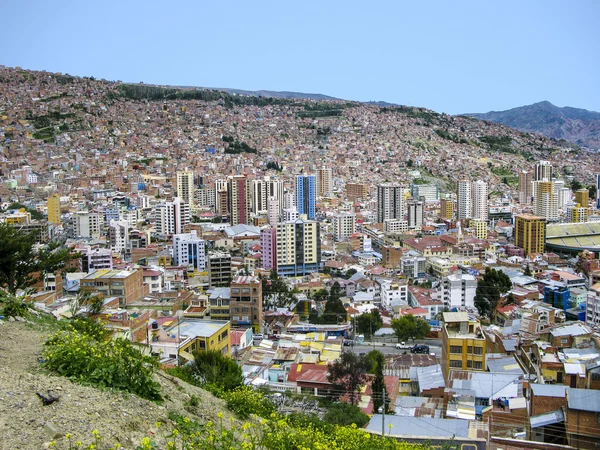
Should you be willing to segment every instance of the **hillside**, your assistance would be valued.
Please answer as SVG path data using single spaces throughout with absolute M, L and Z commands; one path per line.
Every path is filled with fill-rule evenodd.
M 558 140 L 563 139 L 584 147 L 595 149 L 600 149 L 600 113 L 571 107 L 558 107 L 547 101 L 544 101 L 527 106 L 519 107 L 504 111 L 492 111 L 487 113 L 471 114 L 467 115 L 480 119 L 503 124 L 519 130 L 539 133 Z
M 552 161 L 558 175 L 578 167 L 577 179 L 590 183 L 598 165 L 592 154 L 581 151 L 573 144 L 515 130 L 502 125 L 463 116 L 455 117 L 416 107 L 375 105 L 335 100 L 318 101 L 312 100 L 234 95 L 218 90 L 173 88 L 121 83 L 42 72 L 6 68 L 0 70 L 0 175 L 8 177 L 12 169 L 25 161 L 37 175 L 39 187 L 54 185 L 56 178 L 67 181 L 60 186 L 65 194 L 94 183 L 104 186 L 114 186 L 144 174 L 167 175 L 193 162 L 209 182 L 236 168 L 255 167 L 258 175 L 267 172 L 267 162 L 277 162 L 284 169 L 282 176 L 315 170 L 317 163 L 334 167 L 334 175 L 350 183 L 354 182 L 374 184 L 392 180 L 408 185 L 415 179 L 425 179 L 440 186 L 441 192 L 452 192 L 459 178 L 482 179 L 488 182 L 490 193 L 515 192 L 514 178 L 505 174 L 533 167 L 540 159 Z M 0 196 L 19 196 L 20 201 L 45 199 L 43 190 L 13 191 L 0 184 Z
M 66 433 L 71 433 L 73 442 L 80 441 L 87 445 L 95 441 L 91 431 L 97 430 L 105 443 L 111 445 L 120 443 L 123 448 L 134 449 L 145 436 L 150 436 L 164 448 L 166 432 L 157 430 L 156 424 L 160 422 L 165 429 L 172 429 L 168 413 L 176 412 L 203 423 L 209 420 L 218 423 L 218 411 L 223 412 L 226 424 L 231 416 L 222 400 L 203 390 L 160 372 L 157 376 L 164 399 L 163 404 L 157 404 L 123 392 L 100 390 L 93 387 L 73 383 L 69 379 L 52 375 L 42 369 L 38 360 L 41 354 L 43 342 L 51 329 L 21 322 L 0 322 L 0 437 L 0 450 L 30 449 L 35 450 L 43 449 L 54 437 L 60 450 L 67 448 Z M 46 395 L 49 391 L 61 397 L 57 402 L 44 406 L 36 392 Z

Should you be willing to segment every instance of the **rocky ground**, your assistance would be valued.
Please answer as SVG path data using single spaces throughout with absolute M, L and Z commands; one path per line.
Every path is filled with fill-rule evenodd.
M 207 392 L 161 372 L 156 376 L 162 387 L 163 403 L 157 404 L 126 393 L 102 390 L 72 382 L 68 379 L 52 375 L 42 368 L 38 360 L 44 340 L 52 330 L 48 326 L 38 323 L 0 321 L 0 450 L 31 449 L 45 449 L 53 439 L 58 449 L 68 449 L 69 445 L 65 436 L 67 432 L 72 434 L 72 442 L 80 441 L 86 445 L 93 442 L 92 430 L 98 430 L 104 445 L 120 444 L 124 449 L 135 449 L 144 436 L 151 436 L 163 449 L 164 437 L 172 425 L 168 417 L 170 411 L 203 423 L 209 420 L 218 421 L 217 414 L 223 411 L 225 423 L 229 423 L 230 414 L 226 408 L 224 402 Z M 60 397 L 58 401 L 45 406 L 37 393 L 47 396 L 49 392 Z M 161 421 L 162 425 L 157 429 L 156 423 Z M 191 402 L 193 395 L 197 400 Z

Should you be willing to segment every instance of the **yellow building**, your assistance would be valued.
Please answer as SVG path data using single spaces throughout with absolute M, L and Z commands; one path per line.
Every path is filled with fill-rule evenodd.
M 453 219 L 454 201 L 447 199 L 443 199 L 441 200 L 440 201 L 440 216 L 443 220 L 444 218 L 448 219 Z
M 583 223 L 588 221 L 589 211 L 587 207 L 580 205 L 582 204 L 577 203 L 576 206 L 571 207 L 568 209 L 568 213 L 569 221 L 573 223 Z
M 48 218 L 48 222 L 58 225 L 61 223 L 61 214 L 60 197 L 58 194 L 54 194 L 48 198 L 47 202 Z
M 575 202 L 585 208 L 589 208 L 589 193 L 588 189 L 580 189 L 575 192 Z
M 210 295 L 209 300 L 209 307 L 210 315 L 211 319 L 218 320 L 229 320 L 230 316 L 230 308 L 231 292 L 230 288 L 226 287 L 218 287 L 213 290 Z
M 23 225 L 31 223 L 31 213 L 27 211 L 23 208 L 19 210 L 8 214 L 4 217 L 6 224 L 17 225 Z
M 516 216 L 515 221 L 515 229 L 514 233 L 516 246 L 524 249 L 525 256 L 531 253 L 543 253 L 545 243 L 546 219 L 542 217 L 525 214 Z
M 464 312 L 445 312 L 443 315 L 442 338 L 442 357 L 441 359 L 442 371 L 447 381 L 451 370 L 486 371 L 486 339 L 479 321 L 475 319 L 470 319 L 468 313 Z
M 470 225 L 474 232 L 476 237 L 483 240 L 487 239 L 488 231 L 487 221 L 481 220 L 472 219 L 471 221 L 470 219 Z

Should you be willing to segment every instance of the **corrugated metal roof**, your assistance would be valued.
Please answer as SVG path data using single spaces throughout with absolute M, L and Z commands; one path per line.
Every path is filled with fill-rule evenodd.
M 564 422 L 564 414 L 561 408 L 557 410 L 553 411 L 539 415 L 535 416 L 531 416 L 530 419 L 531 428 L 537 428 L 543 426 Z
M 587 389 L 567 388 L 568 407 L 572 409 L 594 412 L 600 412 L 600 391 L 596 390 Z
M 392 436 L 399 436 L 410 437 L 414 436 L 429 437 L 454 437 L 459 438 L 464 437 L 468 437 L 468 427 L 469 421 L 457 419 L 443 419 L 387 415 L 385 417 L 384 429 L 389 431 Z M 381 433 L 382 425 L 382 418 L 380 414 L 374 414 L 365 430 L 378 434 Z M 392 425 L 391 430 L 388 426 L 388 423 Z
M 564 398 L 566 393 L 566 385 L 539 384 L 533 383 L 529 385 L 535 396 L 552 397 L 557 397 Z

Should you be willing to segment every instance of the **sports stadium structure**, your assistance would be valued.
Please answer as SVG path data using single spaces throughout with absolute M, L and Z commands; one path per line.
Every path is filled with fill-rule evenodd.
M 600 257 L 600 222 L 588 222 L 586 223 L 571 223 L 549 224 L 546 227 L 546 249 L 555 253 L 576 255 L 585 249 L 595 253 L 597 257 Z

